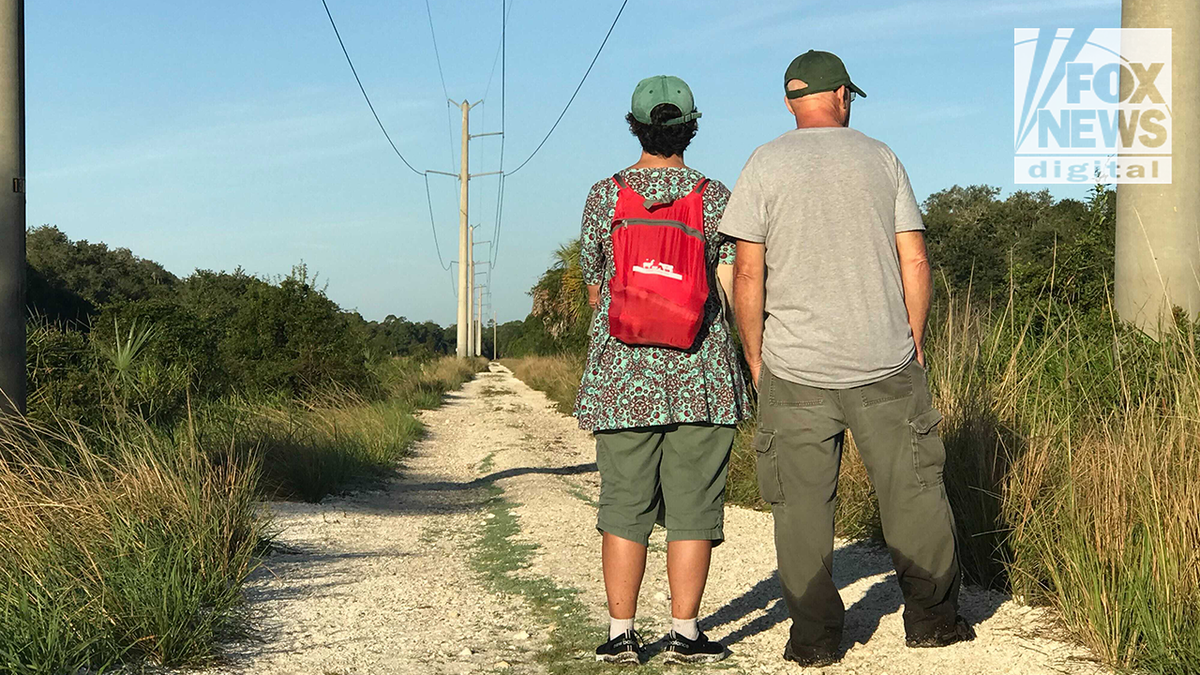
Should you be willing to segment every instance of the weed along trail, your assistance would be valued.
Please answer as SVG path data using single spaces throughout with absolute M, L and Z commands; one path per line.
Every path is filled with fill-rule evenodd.
M 402 475 L 381 489 L 328 500 L 320 505 L 273 504 L 278 545 L 249 585 L 248 598 L 254 636 L 231 647 L 223 665 L 209 672 L 350 674 L 355 673 L 622 673 L 622 668 L 594 663 L 592 652 L 607 624 L 594 513 L 599 484 L 591 436 L 503 367 L 494 364 L 437 408 L 420 415 L 429 432 L 405 463 Z M 904 646 L 900 596 L 886 551 L 869 543 L 840 542 L 833 565 L 847 608 L 846 639 L 854 641 L 842 662 L 819 672 L 891 674 L 1102 673 L 1081 650 L 1047 636 L 1055 632 L 1043 611 L 1023 607 L 998 593 L 966 587 L 962 612 L 976 625 L 978 640 L 940 650 L 911 650 Z M 770 514 L 731 506 L 726 511 L 726 544 L 717 548 L 701 614 L 701 628 L 730 647 L 732 656 L 712 669 L 732 673 L 786 673 L 803 671 L 781 659 L 788 622 L 776 578 Z M 663 532 L 654 535 L 638 616 L 638 630 L 653 644 L 670 625 Z M 672 671 L 653 658 L 638 673 Z

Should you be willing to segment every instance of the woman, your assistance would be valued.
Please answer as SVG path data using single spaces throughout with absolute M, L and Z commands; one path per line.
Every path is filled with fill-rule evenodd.
M 685 165 L 682 155 L 696 133 L 699 116 L 689 87 L 677 77 L 655 76 L 638 83 L 627 120 L 643 151 L 637 163 L 593 185 L 583 213 L 581 265 L 594 312 L 586 365 L 574 413 L 582 428 L 594 431 L 602 483 L 597 528 L 602 534 L 602 562 L 610 616 L 609 640 L 596 649 L 596 660 L 638 664 L 644 647 L 634 625 L 638 593 L 645 568 L 648 538 L 656 522 L 667 527 L 667 562 L 673 618 L 663 655 L 668 664 L 719 661 L 727 651 L 698 630 L 697 619 L 713 547 L 722 542 L 724 488 L 736 423 L 750 413 L 748 399 L 719 287 L 728 295 L 735 246 L 716 232 L 730 190 Z M 693 315 L 667 301 L 658 316 L 629 318 L 638 311 L 628 285 L 677 281 L 702 289 Z M 617 267 L 615 261 L 643 244 L 656 231 L 694 245 L 702 279 L 685 279 L 680 262 L 641 256 Z M 688 336 L 685 317 L 695 315 L 694 335 L 671 347 L 646 345 L 632 335 L 645 325 Z M 661 215 L 695 220 L 690 225 Z M 642 235 L 630 223 L 644 225 Z

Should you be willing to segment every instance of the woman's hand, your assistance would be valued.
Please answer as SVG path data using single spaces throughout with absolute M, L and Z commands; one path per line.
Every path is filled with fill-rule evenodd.
M 600 302 L 600 287 L 597 283 L 596 285 L 587 285 L 588 297 L 588 303 L 591 309 L 595 310 L 598 309 Z

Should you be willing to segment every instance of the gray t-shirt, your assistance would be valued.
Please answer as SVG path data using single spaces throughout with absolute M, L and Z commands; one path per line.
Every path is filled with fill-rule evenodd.
M 744 166 L 718 230 L 729 237 L 766 244 L 766 313 L 763 362 L 774 375 L 793 382 L 827 389 L 844 389 L 880 381 L 903 369 L 915 356 L 915 345 L 908 321 L 895 238 L 895 233 L 925 229 L 908 176 L 897 157 L 886 145 L 850 128 L 795 129 L 758 148 Z

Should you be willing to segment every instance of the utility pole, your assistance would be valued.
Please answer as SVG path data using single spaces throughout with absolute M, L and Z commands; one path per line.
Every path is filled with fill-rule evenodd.
M 477 306 L 477 312 L 475 351 L 475 356 L 482 356 L 482 334 L 483 326 L 482 322 L 483 318 L 482 310 L 483 298 L 483 288 L 481 285 L 480 290 L 480 297 Z
M 474 298 L 475 286 L 474 239 L 474 228 L 468 227 L 468 233 L 469 242 L 468 245 L 468 292 L 467 305 L 468 329 L 466 338 L 467 350 L 470 356 L 475 356 L 474 349 L 476 331 L 474 327 Z
M 468 354 L 470 313 L 469 309 L 471 278 L 472 273 L 469 238 L 468 214 L 469 198 L 469 166 L 468 162 L 469 144 L 469 113 L 472 106 L 465 100 L 460 105 L 462 115 L 460 181 L 459 275 L 459 283 L 457 321 L 457 341 L 456 354 L 458 358 L 466 358 Z
M 460 103 L 449 101 L 459 106 L 462 114 L 462 127 L 460 172 L 457 174 L 427 169 L 426 174 L 446 175 L 458 178 L 460 183 L 460 216 L 458 264 L 459 268 L 456 343 L 456 357 L 467 358 L 472 350 L 474 336 L 472 331 L 473 315 L 472 305 L 474 289 L 473 232 L 468 223 L 469 209 L 469 179 L 503 173 L 498 171 L 475 174 L 469 173 L 469 141 L 474 138 L 502 135 L 502 131 L 472 135 L 469 126 L 469 111 L 480 102 L 472 104 L 465 100 Z
M 479 285 L 480 291 L 480 297 L 476 306 L 478 310 L 471 316 L 475 317 L 472 324 L 475 349 L 474 356 L 482 356 L 482 333 L 483 329 L 482 318 L 482 307 L 483 287 Z M 474 252 L 475 246 L 486 244 L 491 244 L 491 240 L 483 241 L 474 241 L 474 230 L 479 226 L 475 226 L 471 230 L 472 235 L 471 242 L 472 268 L 474 269 L 475 265 L 474 260 Z M 478 272 L 472 272 L 472 282 L 475 283 L 476 276 Z M 490 266 L 490 259 L 481 264 Z
M 0 320 L 0 411 L 24 414 L 26 401 L 25 272 L 26 268 L 25 209 L 24 0 L 0 0 L 0 196 Z
M 493 307 L 493 347 L 492 360 L 496 360 L 498 357 L 498 328 L 495 308 Z
M 1195 0 L 1123 0 L 1121 25 L 1125 28 L 1172 28 L 1171 85 L 1172 89 L 1171 130 L 1172 138 L 1173 184 L 1119 184 L 1117 192 L 1116 225 L 1115 305 L 1120 316 L 1156 338 L 1161 327 L 1169 327 L 1173 307 L 1181 307 L 1193 318 L 1200 312 L 1200 38 L 1200 4 Z M 1122 88 L 1137 86 L 1123 75 Z

